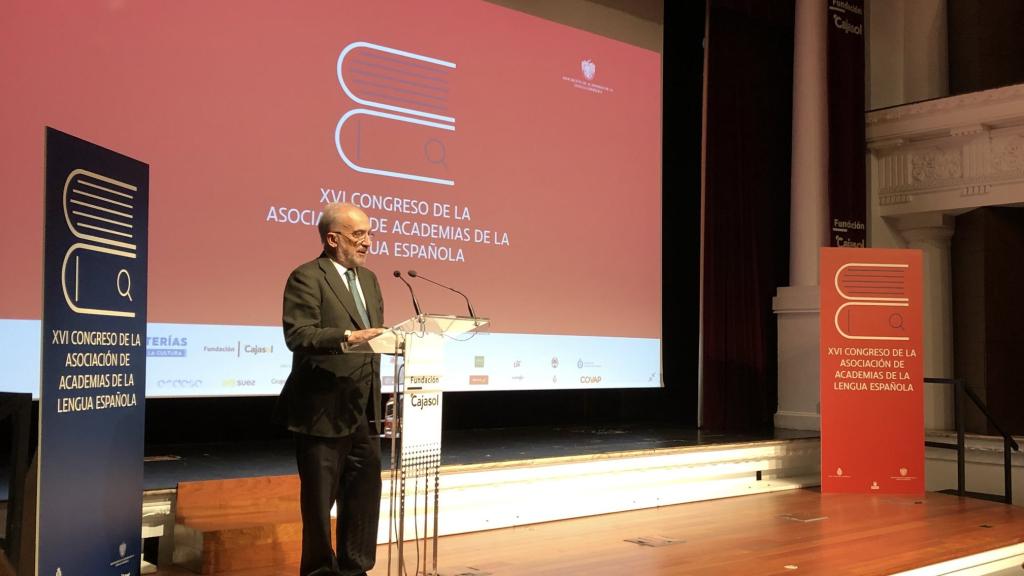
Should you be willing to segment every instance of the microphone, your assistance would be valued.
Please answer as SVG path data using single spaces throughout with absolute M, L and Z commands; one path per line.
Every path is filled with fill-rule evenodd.
M 476 315 L 470 302 L 470 301 L 466 295 L 460 291 L 453 288 L 437 282 L 418 274 L 415 270 L 408 270 L 408 276 L 415 278 L 419 278 L 436 285 L 456 293 L 463 297 L 466 302 L 470 317 L 476 319 Z
M 417 316 L 422 316 L 422 312 L 419 304 L 417 300 L 412 287 L 410 283 L 404 278 L 399 270 L 395 270 L 393 274 L 395 277 L 400 279 L 408 288 L 410 292 L 411 297 L 415 312 Z M 414 273 L 409 275 L 414 276 Z

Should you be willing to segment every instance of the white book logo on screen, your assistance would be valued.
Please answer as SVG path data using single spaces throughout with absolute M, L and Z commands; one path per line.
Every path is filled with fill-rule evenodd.
M 837 308 L 834 318 L 835 328 L 844 338 L 852 340 L 883 340 L 902 341 L 909 340 L 904 325 L 904 315 L 909 303 L 906 287 L 906 274 L 910 266 L 906 264 L 847 263 L 838 269 L 833 277 L 837 292 L 846 302 Z
M 451 75 L 457 64 L 427 56 L 367 42 L 353 42 L 342 49 L 337 62 L 337 77 L 342 90 L 353 101 L 365 107 L 351 109 L 342 116 L 335 128 L 335 146 L 343 162 L 351 169 L 363 173 L 435 184 L 453 186 L 455 182 L 449 171 L 448 157 L 455 120 L 449 111 Z
M 62 286 L 66 301 L 71 310 L 80 314 L 126 317 L 136 317 L 133 308 L 131 265 L 136 259 L 135 228 L 135 200 L 138 187 L 87 170 L 75 169 L 67 176 L 63 192 L 63 209 L 68 229 L 79 240 L 66 251 L 62 267 Z

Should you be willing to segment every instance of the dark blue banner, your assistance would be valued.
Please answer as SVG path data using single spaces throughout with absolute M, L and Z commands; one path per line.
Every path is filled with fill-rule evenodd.
M 829 204 L 829 245 L 833 247 L 865 247 L 867 210 L 865 122 L 864 0 L 828 0 L 827 43 L 827 73 L 829 152 L 828 188 Z
M 47 127 L 46 142 L 44 291 L 40 409 L 38 555 L 39 576 L 135 576 L 140 573 L 144 438 L 147 296 L 148 210 L 148 165 Z

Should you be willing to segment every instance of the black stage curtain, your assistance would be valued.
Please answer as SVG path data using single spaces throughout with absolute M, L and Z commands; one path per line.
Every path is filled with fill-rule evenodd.
M 1024 82 L 1024 61 L 1020 56 L 1024 48 L 1024 4 L 1018 0 L 947 0 L 948 67 L 949 93 L 953 95 L 970 93 Z
M 778 286 L 788 285 L 789 225 L 794 1 L 788 0 L 765 2 L 734 0 L 710 0 L 705 187 L 703 342 L 703 428 L 708 430 L 745 431 L 771 428 L 777 405 L 777 332 L 771 301 Z

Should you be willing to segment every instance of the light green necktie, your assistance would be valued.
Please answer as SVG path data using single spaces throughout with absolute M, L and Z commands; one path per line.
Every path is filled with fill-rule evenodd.
M 349 289 L 354 299 L 358 314 L 367 328 L 371 327 L 367 312 L 363 300 L 362 296 L 354 269 L 347 269 L 346 274 Z

